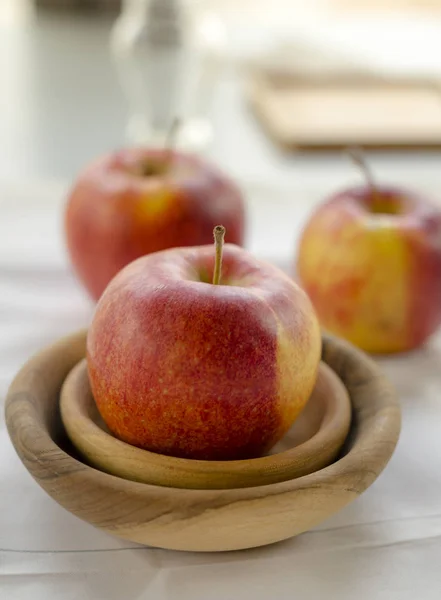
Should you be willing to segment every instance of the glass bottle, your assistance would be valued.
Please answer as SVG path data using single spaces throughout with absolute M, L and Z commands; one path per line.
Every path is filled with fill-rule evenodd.
M 226 43 L 224 26 L 218 16 L 212 13 L 192 14 L 181 0 L 125 0 L 111 35 L 111 46 L 123 91 L 128 102 L 129 116 L 126 133 L 127 143 L 156 145 L 165 143 L 168 130 L 175 119 L 181 119 L 176 142 L 178 146 L 194 151 L 204 150 L 211 138 L 212 128 L 209 119 L 209 111 L 222 63 L 222 52 Z

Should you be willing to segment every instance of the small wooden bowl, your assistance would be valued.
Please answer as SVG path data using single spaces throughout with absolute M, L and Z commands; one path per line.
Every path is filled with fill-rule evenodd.
M 391 457 L 399 437 L 400 425 L 400 412 L 395 393 L 372 360 L 345 342 L 325 336 L 323 342 L 323 359 L 343 381 L 351 399 L 353 416 L 350 433 L 341 458 L 329 466 L 314 473 L 283 482 L 248 488 L 217 490 L 196 490 L 162 487 L 130 481 L 94 469 L 78 460 L 66 451 L 68 443 L 59 415 L 59 396 L 62 385 L 69 372 L 85 353 L 85 332 L 60 340 L 30 360 L 20 371 L 11 385 L 6 402 L 6 422 L 13 445 L 27 469 L 45 491 L 69 511 L 93 525 L 117 536 L 143 544 L 170 549 L 198 551 L 224 551 L 260 546 L 291 537 L 313 527 L 359 496 L 376 479 Z
M 249 460 L 221 461 L 190 460 L 162 455 L 135 447 L 117 439 L 110 434 L 101 419 L 90 388 L 86 362 L 84 359 L 69 373 L 62 388 L 60 402 L 61 418 L 69 438 L 88 463 L 103 471 L 129 480 L 158 485 L 190 489 L 223 489 L 265 485 L 294 478 L 319 470 L 332 462 L 345 441 L 350 427 L 351 409 L 348 393 L 341 381 L 327 365 L 321 363 L 315 389 L 308 403 L 288 433 L 271 455 Z

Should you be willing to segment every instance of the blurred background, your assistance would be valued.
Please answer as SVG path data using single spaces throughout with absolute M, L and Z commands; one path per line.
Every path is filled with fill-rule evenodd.
M 316 174 L 318 168 L 331 171 L 341 163 L 341 147 L 353 143 L 377 150 L 372 162 L 386 169 L 398 165 L 404 170 L 418 164 L 435 169 L 440 164 L 441 132 L 441 0 L 310 0 L 179 0 L 0 0 L 0 137 L 2 141 L 0 177 L 7 181 L 52 179 L 70 181 L 86 163 L 98 155 L 131 143 L 162 143 L 172 116 L 180 115 L 184 121 L 177 144 L 208 155 L 234 175 L 246 179 L 291 182 L 298 172 Z

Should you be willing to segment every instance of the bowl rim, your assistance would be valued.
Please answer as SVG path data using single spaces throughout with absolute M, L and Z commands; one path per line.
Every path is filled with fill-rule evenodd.
M 351 418 L 351 407 L 349 394 L 338 376 L 322 360 L 319 366 L 318 379 L 311 398 L 324 405 L 318 429 L 305 441 L 286 450 L 262 457 L 241 460 L 221 461 L 196 460 L 163 455 L 133 446 L 113 436 L 100 426 L 91 415 L 93 396 L 87 373 L 87 359 L 82 359 L 70 371 L 63 384 L 60 396 L 61 419 L 68 436 L 87 463 L 101 470 L 129 480 L 169 487 L 181 487 L 187 489 L 225 489 L 268 484 L 298 477 L 325 467 L 335 459 L 349 433 Z M 330 392 L 324 400 L 318 395 L 324 388 Z M 113 457 L 113 462 L 108 460 L 109 455 Z
M 171 488 L 130 481 L 100 471 L 81 462 L 63 450 L 48 431 L 60 424 L 59 415 L 47 398 L 56 405 L 64 379 L 71 368 L 85 355 L 86 333 L 84 329 L 53 343 L 27 361 L 11 383 L 5 402 L 6 425 L 12 443 L 21 461 L 39 485 L 60 505 L 83 520 L 114 535 L 139 543 L 179 550 L 208 551 L 235 550 L 263 545 L 291 537 L 316 525 L 345 506 L 366 490 L 380 474 L 390 459 L 398 441 L 401 425 L 400 407 L 396 393 L 373 359 L 343 340 L 323 334 L 322 359 L 339 375 L 349 392 L 353 411 L 352 425 L 342 456 L 330 465 L 318 471 L 298 478 L 262 486 L 213 490 Z M 275 520 L 274 511 L 282 516 Z

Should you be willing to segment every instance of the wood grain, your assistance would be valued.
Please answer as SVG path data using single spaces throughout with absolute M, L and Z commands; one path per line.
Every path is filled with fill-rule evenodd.
M 346 386 L 352 402 L 353 420 L 344 455 L 330 466 L 311 474 L 284 482 L 249 488 L 218 490 L 190 490 L 157 486 L 130 481 L 93 469 L 64 451 L 66 440 L 59 414 L 59 394 L 67 374 L 85 354 L 85 331 L 57 342 L 31 359 L 20 371 L 11 385 L 6 402 L 6 423 L 13 444 L 24 465 L 43 489 L 62 506 L 82 519 L 114 535 L 140 543 L 165 548 L 198 551 L 218 551 L 241 549 L 272 543 L 298 534 L 316 525 L 360 495 L 379 475 L 391 457 L 399 436 L 400 426 L 400 410 L 394 391 L 372 360 L 345 342 L 324 336 L 323 359 L 338 375 Z
M 319 470 L 332 462 L 341 448 L 349 431 L 351 416 L 350 400 L 346 389 L 332 370 L 325 363 L 321 364 L 315 389 L 306 407 L 280 445 L 288 449 L 260 458 L 250 460 L 218 461 L 191 460 L 166 456 L 137 448 L 113 437 L 106 429 L 100 418 L 90 387 L 86 363 L 84 359 L 70 372 L 62 388 L 60 402 L 61 418 L 69 438 L 89 464 L 104 471 L 130 480 L 157 485 L 190 489 L 223 489 L 264 485 L 294 478 Z
M 356 145 L 371 149 L 439 149 L 441 145 L 441 113 L 440 86 L 436 82 L 419 80 L 409 81 L 392 81 L 353 75 L 349 78 L 332 76 L 319 78 L 282 75 L 269 73 L 255 73 L 251 78 L 248 90 L 250 106 L 265 131 L 272 140 L 287 150 L 334 150 Z

